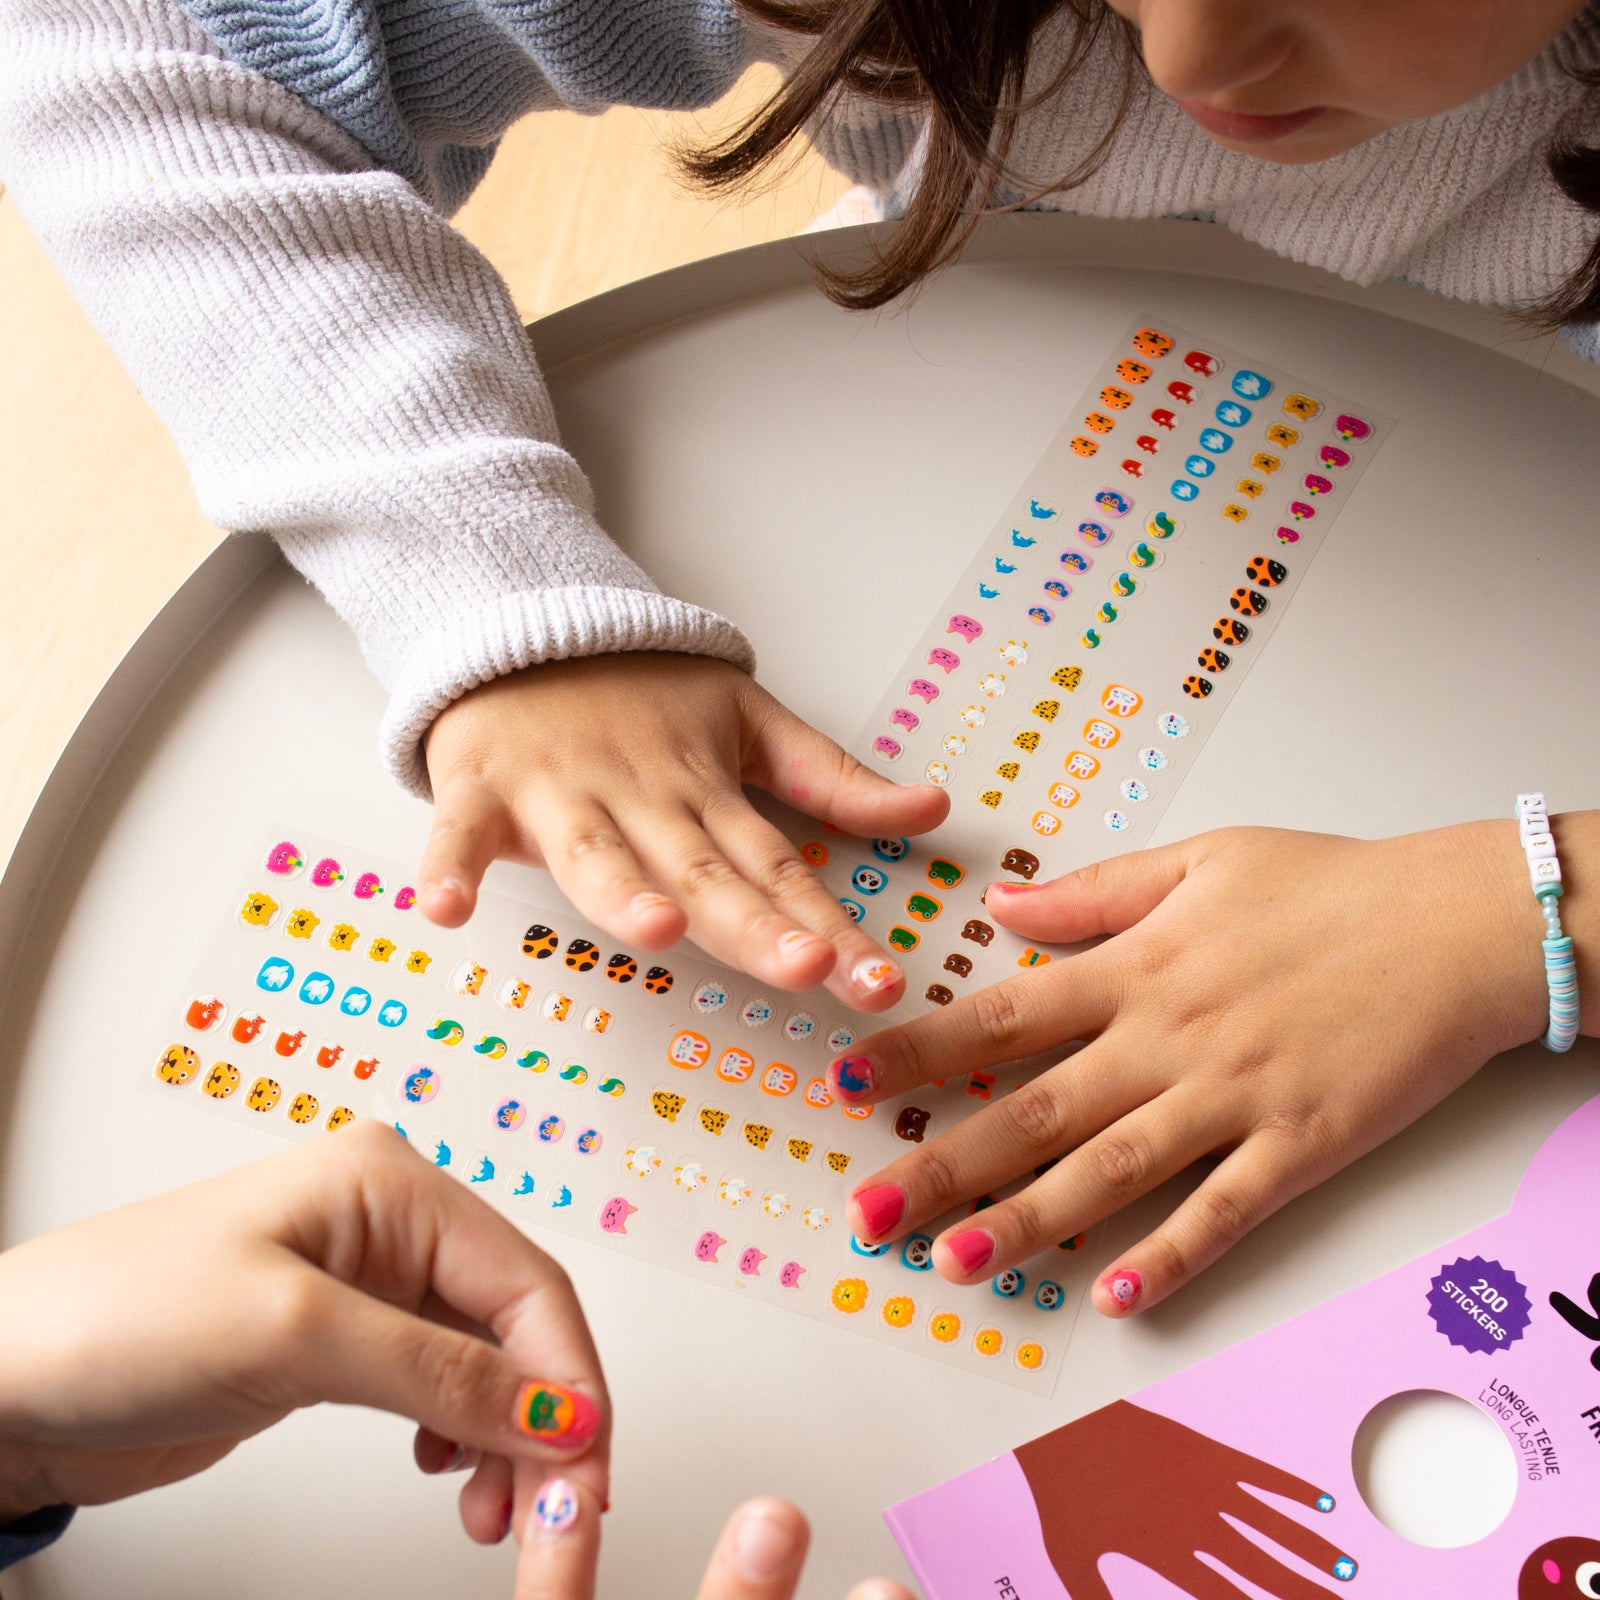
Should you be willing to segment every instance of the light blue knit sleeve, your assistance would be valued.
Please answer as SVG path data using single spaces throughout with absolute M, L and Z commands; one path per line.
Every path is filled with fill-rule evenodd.
M 236 62 L 276 82 L 352 134 L 379 164 L 402 177 L 448 216 L 460 207 L 487 170 L 501 132 L 529 111 L 562 107 L 591 113 L 618 104 L 678 110 L 706 107 L 730 89 L 752 59 L 752 40 L 732 0 L 179 0 L 183 10 Z
M 1600 324 L 1589 323 L 1585 324 L 1570 324 L 1562 328 L 1562 335 L 1568 345 L 1585 361 L 1594 364 L 1600 364 Z

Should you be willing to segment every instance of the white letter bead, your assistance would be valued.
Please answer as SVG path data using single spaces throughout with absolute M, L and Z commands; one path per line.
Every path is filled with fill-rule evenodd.
M 1545 831 L 1525 834 L 1522 843 L 1529 860 L 1553 859 L 1556 855 L 1555 844 L 1551 833 Z
M 1518 794 L 1516 808 L 1519 818 L 1532 813 L 1542 813 L 1545 809 L 1545 798 L 1542 793 Z
M 1535 889 L 1544 884 L 1562 882 L 1561 869 L 1558 861 L 1553 854 L 1547 858 L 1529 861 L 1530 882 Z

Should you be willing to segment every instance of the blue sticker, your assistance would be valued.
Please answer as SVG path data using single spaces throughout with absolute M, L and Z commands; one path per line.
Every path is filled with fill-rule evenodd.
M 933 1242 L 930 1236 L 920 1234 L 912 1234 L 902 1243 L 900 1259 L 903 1266 L 914 1271 L 925 1272 L 932 1270 L 932 1254 Z
M 1034 1296 L 1034 1303 L 1040 1310 L 1051 1311 L 1058 1310 L 1064 1302 L 1065 1294 L 1060 1284 L 1053 1280 L 1044 1279 L 1037 1285 Z
M 1026 549 L 1032 546 L 1037 542 L 1036 536 L 1025 536 L 1018 529 L 1013 529 L 1011 533 L 1011 541 L 1014 547 Z
M 1001 591 L 998 588 L 992 587 L 981 581 L 978 583 L 978 592 L 981 598 L 988 599 L 997 598 Z
M 299 990 L 299 997 L 302 1002 L 311 1006 L 319 1006 L 326 1003 L 331 999 L 336 987 L 334 980 L 327 973 L 313 972 L 306 976 Z
M 453 1161 L 453 1153 L 450 1147 L 441 1138 L 436 1144 L 432 1159 L 436 1167 L 443 1169 L 449 1167 Z
M 401 1026 L 407 1018 L 407 1007 L 399 1000 L 387 1000 L 379 1009 L 377 1019 L 380 1025 L 390 1029 Z
M 992 1282 L 993 1293 L 1004 1298 L 1018 1298 L 1026 1287 L 1026 1279 L 1023 1273 L 1015 1269 L 1006 1269 L 995 1276 Z
M 1179 479 L 1174 481 L 1170 488 L 1170 492 L 1176 500 L 1188 502 L 1197 498 L 1199 490 L 1197 485 L 1185 479 Z
M 888 881 L 886 875 L 870 865 L 863 865 L 855 870 L 851 879 L 852 886 L 861 893 L 871 896 L 881 893 Z
M 866 913 L 865 908 L 861 903 L 842 897 L 839 902 L 841 906 L 853 922 L 858 924 L 862 922 Z
M 1185 470 L 1192 478 L 1205 479 L 1212 475 L 1216 469 L 1216 464 L 1209 457 L 1196 454 L 1187 458 L 1185 462 Z
M 1017 570 L 1016 565 L 1005 562 L 1002 558 L 997 556 L 993 562 L 995 572 L 1000 575 L 1011 575 Z
M 276 957 L 265 960 L 257 973 L 256 984 L 260 989 L 272 993 L 281 992 L 292 983 L 294 976 L 294 967 L 288 962 Z
M 513 1187 L 511 1192 L 514 1197 L 524 1197 L 535 1193 L 536 1182 L 531 1173 L 524 1169 L 520 1175 Z
M 1273 387 L 1271 381 L 1259 373 L 1246 369 L 1241 369 L 1234 374 L 1231 385 L 1233 391 L 1239 398 L 1249 400 L 1260 400 L 1270 393 Z
M 1239 428 L 1248 424 L 1252 415 L 1250 409 L 1233 401 L 1223 401 L 1218 404 L 1215 411 L 1217 421 L 1230 428 Z
M 570 1207 L 572 1200 L 571 1190 L 564 1183 L 557 1190 L 550 1200 L 550 1209 L 561 1209 Z
M 904 838 L 879 838 L 873 840 L 871 847 L 874 855 L 882 861 L 893 863 L 903 859 L 909 850 L 909 841 Z
M 1039 519 L 1050 519 L 1058 514 L 1058 510 L 1055 506 L 1042 503 L 1036 500 L 1030 500 L 1030 516 Z
M 849 1241 L 850 1248 L 853 1252 L 864 1257 L 880 1257 L 887 1253 L 889 1246 L 885 1244 L 870 1245 L 864 1244 L 852 1234 Z
M 1208 428 L 1201 431 L 1199 441 L 1202 449 L 1213 454 L 1224 454 L 1232 448 L 1233 441 L 1231 435 L 1220 429 Z
M 370 992 L 358 986 L 348 988 L 340 1001 L 339 1008 L 344 1014 L 354 1017 L 362 1016 L 370 1009 L 372 998 Z
M 496 1175 L 496 1169 L 494 1163 L 488 1156 L 480 1156 L 479 1164 L 469 1178 L 469 1185 L 479 1185 L 492 1182 Z

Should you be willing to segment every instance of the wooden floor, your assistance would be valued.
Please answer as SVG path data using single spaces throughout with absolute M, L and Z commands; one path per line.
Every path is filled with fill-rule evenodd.
M 52 269 L 8 196 L 0 192 L 0 272 L 5 314 L 0 320 L 0 586 L 4 618 L 0 641 L 0 862 L 7 857 L 36 794 L 78 719 L 145 623 L 222 535 L 200 516 L 175 448 Z M 774 80 L 758 70 L 720 106 L 698 118 L 617 110 L 595 118 L 553 113 L 528 119 L 511 132 L 488 177 L 457 222 L 506 276 L 519 311 L 529 320 L 622 283 L 722 251 L 794 233 L 836 200 L 842 185 L 815 157 L 807 157 L 771 192 L 732 207 L 688 193 L 676 181 L 666 152 L 673 142 L 725 126 L 771 91 Z

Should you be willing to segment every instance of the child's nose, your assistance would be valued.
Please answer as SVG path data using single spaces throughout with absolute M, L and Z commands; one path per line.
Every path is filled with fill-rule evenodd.
M 1144 59 L 1155 85 L 1174 98 L 1213 100 L 1267 81 L 1288 61 L 1295 49 L 1303 0 L 1148 0 L 1138 15 Z M 1219 108 L 1278 113 L 1303 108 L 1273 103 L 1232 105 L 1225 103 Z

